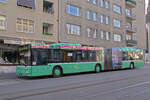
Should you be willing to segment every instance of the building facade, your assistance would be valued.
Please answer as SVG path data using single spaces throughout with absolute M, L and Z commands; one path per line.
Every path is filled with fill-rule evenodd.
M 17 52 L 17 48 L 19 45 L 26 44 L 33 42 L 42 43 L 40 42 L 49 43 L 54 43 L 58 42 L 58 20 L 58 8 L 57 4 L 58 4 L 57 0 L 50 0 L 50 2 L 45 1 L 41 0 L 0 0 L 0 44 L 1 42 L 0 49 L 0 57 L 1 57 L 0 61 L 1 63 L 6 62 L 6 64 L 16 63 L 17 64 L 18 63 L 17 58 L 18 60 Z
M 124 46 L 135 47 L 143 49 L 147 48 L 146 47 L 146 38 L 145 17 L 145 13 L 144 15 L 145 9 L 144 0 L 85 0 L 0 0 L 0 58 L 1 56 L 0 62 L 6 62 L 17 63 L 17 57 L 17 47 L 20 45 L 26 44 L 34 42 L 51 44 L 52 43 L 79 43 L 83 45 L 95 46 L 99 46 L 107 48 L 119 46 Z
M 145 4 L 144 0 L 135 0 L 137 1 L 131 0 L 60 0 L 59 5 L 59 37 L 60 35 L 59 40 L 61 42 L 65 42 L 78 43 L 86 45 L 101 46 L 108 48 L 110 47 L 123 46 L 135 47 L 145 49 L 146 47 L 146 38 L 145 17 L 145 13 L 144 15 L 145 7 L 144 3 Z M 139 41 L 142 40 L 144 41 Z
M 145 60 L 148 62 L 150 62 L 150 0 L 149 1 L 147 10 L 146 19 L 146 23 L 147 37 L 147 47 L 146 51 L 147 51 L 145 56 Z

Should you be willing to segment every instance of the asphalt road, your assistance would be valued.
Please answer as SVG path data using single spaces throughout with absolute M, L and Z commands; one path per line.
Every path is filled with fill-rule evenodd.
M 90 73 L 74 75 L 71 75 L 59 78 L 43 77 L 34 79 L 30 79 L 18 78 L 14 75 L 13 74 L 9 75 L 8 74 L 6 78 L 4 77 L 0 78 L 0 100 L 150 100 L 150 64 L 145 64 L 145 66 L 140 68 L 134 69 L 114 71 L 105 72 L 94 74 L 96 73 Z

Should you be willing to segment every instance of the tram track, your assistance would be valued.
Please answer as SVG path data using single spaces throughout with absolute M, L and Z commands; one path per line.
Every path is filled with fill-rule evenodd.
M 135 75 L 131 77 L 128 76 L 128 77 L 116 79 L 105 81 L 102 82 L 102 81 L 93 80 L 89 81 L 82 82 L 80 83 L 66 84 L 61 86 L 57 86 L 52 88 L 53 87 L 42 88 L 25 91 L 22 91 L 9 94 L 5 95 L 7 94 L 1 94 L 0 97 L 1 97 L 0 100 L 12 100 L 21 98 L 33 96 L 40 95 L 55 93 L 63 91 L 68 91 L 74 89 L 79 89 L 88 87 L 92 86 L 96 86 L 100 85 L 105 84 L 113 83 L 121 81 L 126 80 L 126 81 L 131 79 L 131 80 L 133 79 L 140 78 L 144 76 L 149 76 L 150 74 L 150 73 L 146 73 L 146 74 Z

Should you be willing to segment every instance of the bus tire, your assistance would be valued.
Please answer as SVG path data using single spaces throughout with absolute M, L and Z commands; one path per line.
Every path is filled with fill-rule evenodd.
M 54 66 L 53 72 L 53 76 L 54 78 L 58 78 L 62 76 L 62 71 L 61 67 L 57 66 L 55 68 Z
M 101 65 L 97 64 L 95 67 L 95 72 L 97 73 L 101 72 Z
M 130 66 L 131 70 L 132 69 L 136 68 L 134 67 L 134 63 L 131 63 Z

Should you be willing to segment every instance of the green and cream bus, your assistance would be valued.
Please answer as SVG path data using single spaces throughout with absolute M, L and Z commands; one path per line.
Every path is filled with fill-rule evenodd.
M 59 77 L 66 74 L 70 74 L 86 72 L 95 72 L 97 73 L 103 71 L 120 69 L 133 68 L 140 67 L 144 65 L 143 56 L 144 55 L 143 50 L 139 49 L 124 47 L 118 47 L 109 49 L 105 49 L 102 47 L 91 47 L 83 46 L 79 44 L 59 43 L 57 44 L 46 45 L 44 44 L 34 44 L 21 46 L 19 49 L 20 65 L 16 66 L 16 75 L 19 76 L 33 77 L 42 76 L 48 76 Z

